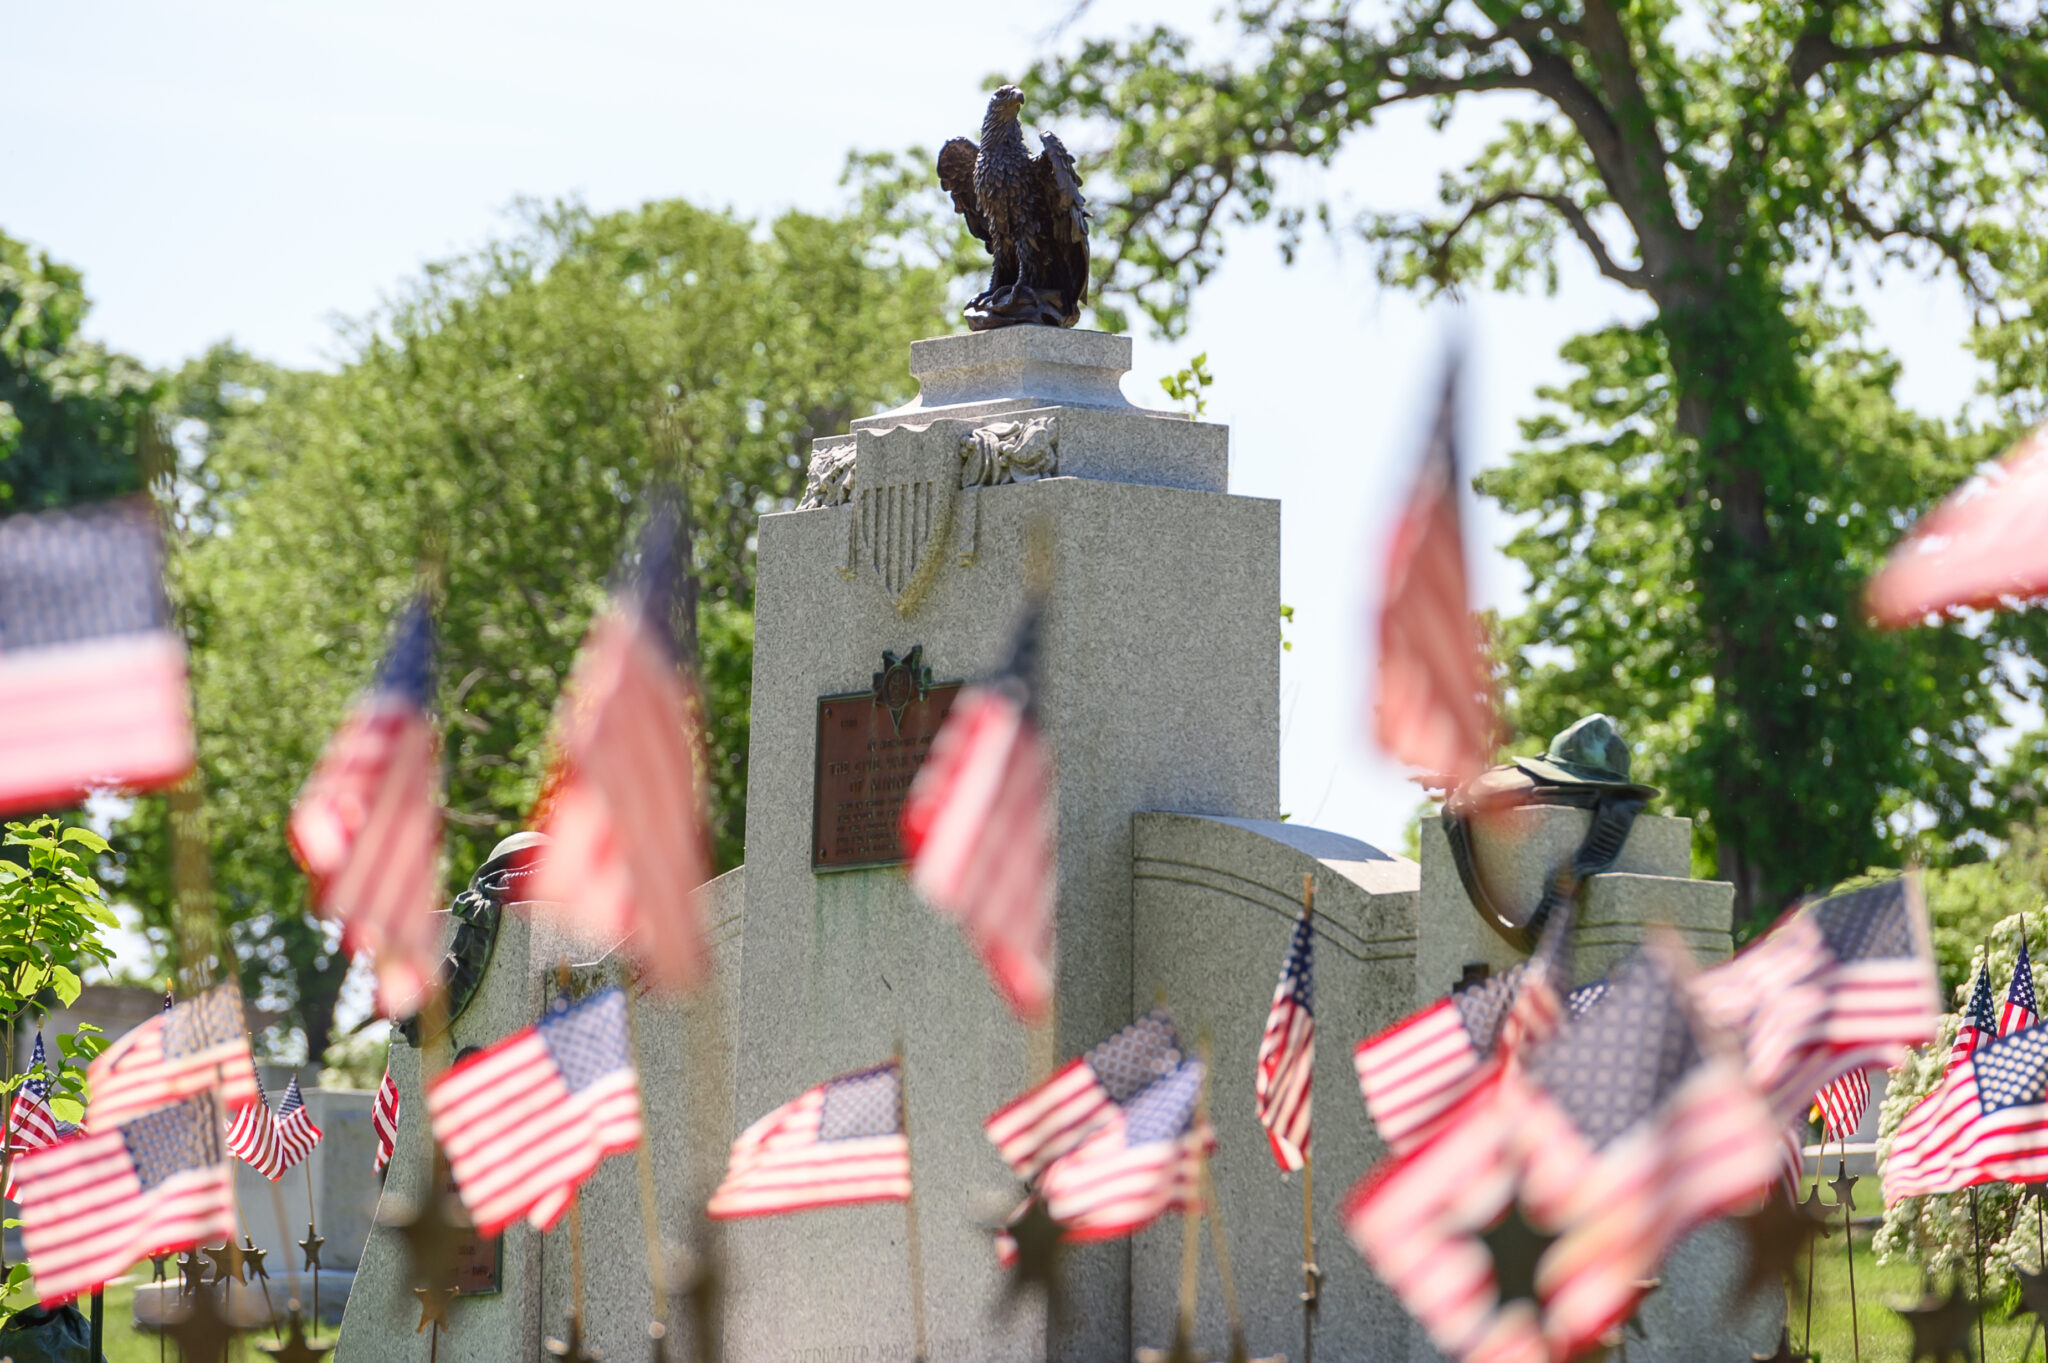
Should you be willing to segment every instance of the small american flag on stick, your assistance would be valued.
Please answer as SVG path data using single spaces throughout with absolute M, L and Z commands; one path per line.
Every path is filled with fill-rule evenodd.
M 1998 1035 L 2006 1036 L 2033 1026 L 2039 1021 L 2039 1011 L 2027 946 L 2023 938 L 2020 944 L 2018 956 L 1998 1022 Z
M 1960 1016 L 1958 1032 L 1952 1044 L 1947 1064 L 1952 1069 L 1998 1035 L 1994 1019 L 1991 984 L 1987 965 L 1980 967 L 1971 995 Z
M 344 950 L 372 952 L 376 962 L 379 1009 L 389 1017 L 406 1013 L 432 978 L 440 950 L 438 863 L 441 837 L 438 738 L 430 717 L 434 648 L 432 616 L 424 599 L 415 601 L 404 614 L 373 686 L 356 704 L 329 743 L 293 809 L 288 828 L 292 848 L 313 882 L 316 911 L 342 924 Z
M 1312 1135 L 1312 1093 L 1315 1033 L 1313 1006 L 1313 908 L 1305 907 L 1294 928 L 1259 1049 L 1255 1082 L 1256 1109 L 1279 1167 L 1288 1173 L 1302 1168 Z
M 192 769 L 194 753 L 186 690 L 184 642 L 172 628 L 162 586 L 162 534 L 148 501 L 136 499 L 94 507 L 18 515 L 0 519 L 0 815 L 75 803 L 96 788 L 154 789 L 175 784 Z
M 1576 908 L 1568 901 L 1554 916 L 1531 958 L 1474 984 L 1359 1043 L 1354 1052 L 1354 1065 L 1369 1114 L 1387 1146 L 1397 1154 L 1410 1152 L 1429 1138 L 1467 1096 L 1498 1076 L 1500 1059 L 1518 1047 L 1546 1037 L 1557 1027 L 1560 997 L 1576 1016 L 1606 989 L 1604 980 L 1571 991 L 1569 947 L 1576 920 Z
M 866 1202 L 906 1201 L 912 1192 L 909 1147 L 903 1121 L 900 1063 L 894 1060 L 879 1066 L 843 1075 L 811 1089 L 754 1122 L 733 1145 L 726 1176 L 710 1200 L 706 1213 L 713 1219 L 739 1219 Z
M 593 626 L 575 665 L 555 724 L 555 764 L 537 821 L 552 841 L 536 875 L 535 900 L 561 905 L 557 912 L 579 933 L 606 944 L 625 938 L 648 979 L 670 989 L 693 989 L 712 968 L 699 889 L 710 877 L 710 840 L 699 789 L 701 708 L 693 681 L 679 663 L 670 620 L 677 573 L 676 548 L 680 515 L 673 498 L 660 498 L 640 540 L 638 573 Z
M 911 883 L 927 902 L 960 925 L 981 958 L 998 991 L 1023 1021 L 1043 1020 L 1051 1001 L 1055 895 L 1052 763 L 1035 714 L 1034 679 L 1043 606 L 1034 599 L 1017 630 L 1009 659 L 999 675 L 957 698 L 912 785 L 902 811 L 902 839 L 911 861 Z
M 397 1085 L 387 1066 L 373 1103 L 371 1120 L 377 1143 L 372 1172 L 382 1173 L 388 1164 L 394 1151 L 400 1111 L 400 1099 Z
M 202 1093 L 142 1115 L 122 1126 L 73 1137 L 26 1156 L 19 1169 L 24 1246 L 33 1267 L 38 1298 L 48 1305 L 97 1287 L 118 1276 L 139 1259 L 235 1236 L 231 1169 L 222 1146 L 222 1111 L 213 1093 Z
M 2048 1180 L 2048 1026 L 2038 1026 L 2001 1038 L 1993 1038 L 1949 1070 L 1942 1083 L 1908 1114 L 1894 1135 L 1882 1167 L 1884 1197 L 1888 1206 L 1908 1196 L 1950 1192 L 1992 1181 L 2033 1182 Z
M 1496 1083 L 1471 1093 L 1429 1141 L 1369 1174 L 1350 1197 L 1343 1218 L 1353 1243 L 1444 1352 L 1458 1359 L 1569 1359 L 1628 1317 L 1667 1250 L 1694 1226 L 1750 1202 L 1777 1170 L 1782 1129 L 1744 1080 L 1740 1057 L 1695 1023 L 1687 1004 L 1684 953 L 1675 943 L 1642 952 L 1617 967 L 1601 996 L 1506 1068 Z M 1517 1282 L 1506 1272 L 1500 1247 L 1513 1227 L 1533 1242 L 1534 1266 Z
M 426 1096 L 432 1131 L 446 1153 L 462 1200 L 480 1235 L 492 1236 L 522 1216 L 541 1231 L 551 1228 L 566 1211 L 578 1188 L 607 1156 L 633 1150 L 643 1125 L 637 1075 L 629 1050 L 623 992 L 613 987 L 573 1004 L 558 996 L 543 1019 L 457 1064 L 433 1083 Z
M 1446 370 L 1435 420 L 1410 499 L 1395 533 L 1385 575 L 1385 594 L 1380 615 L 1376 730 L 1380 746 L 1396 758 L 1457 785 L 1480 772 L 1491 757 L 1498 733 L 1484 643 L 1471 611 L 1459 505 L 1457 401 L 1460 364 L 1454 359 Z
M 275 1116 L 276 1137 L 280 1173 L 298 1165 L 306 1158 L 322 1139 L 323 1133 L 313 1122 L 306 1108 L 298 1078 L 295 1073 Z
M 150 1111 L 215 1088 L 222 1108 L 233 1112 L 259 1100 L 260 1092 L 249 1048 L 241 999 L 236 985 L 224 982 L 162 1013 L 120 1037 L 88 1066 L 89 1097 L 85 1125 L 101 1133 Z
M 54 1087 L 47 1061 L 43 1038 L 39 1030 L 35 1040 L 24 1080 L 13 1096 L 6 1126 L 6 1137 L 12 1157 L 16 1161 L 26 1154 L 50 1145 L 79 1128 L 56 1119 L 48 1101 Z M 5 1196 L 12 1200 L 15 1195 L 15 1174 L 10 1174 Z
M 1860 1126 L 1871 1095 L 1871 1089 L 1866 1069 L 1857 1069 L 1844 1074 L 1821 1088 L 1815 1095 L 1814 1103 L 1821 1110 L 1825 1138 L 1841 1141 L 1855 1133 Z
M 1694 982 L 1695 1002 L 1707 1017 L 1742 1038 L 1751 1083 L 1784 1122 L 1803 1116 L 1817 1091 L 1848 1071 L 1893 1065 L 1934 1034 L 1940 1018 L 1934 966 L 1916 877 L 1906 876 L 1801 905 L 1737 957 L 1701 974 Z M 1987 986 L 1985 1021 L 1990 1022 Z
M 1170 1016 L 1157 1009 L 1055 1072 L 1051 1077 L 995 1112 L 984 1123 L 985 1133 L 1020 1179 L 1031 1182 L 1050 1164 L 1106 1125 L 1120 1108 L 1150 1086 L 1178 1071 L 1187 1058 Z
M 230 1122 L 226 1135 L 226 1149 L 274 1182 L 283 1173 L 275 1121 L 259 1074 L 256 1078 L 256 1100 L 242 1106 Z
M 1135 1233 L 1170 1211 L 1196 1211 L 1202 1206 L 1199 1183 L 1202 1158 L 1214 1145 L 1213 1131 L 1198 1117 L 1206 1068 L 1192 1057 L 1142 1091 L 1117 1104 L 1107 1121 L 1082 1143 L 1047 1166 L 1037 1181 L 1038 1193 L 1068 1242 L 1083 1243 L 1118 1238 Z

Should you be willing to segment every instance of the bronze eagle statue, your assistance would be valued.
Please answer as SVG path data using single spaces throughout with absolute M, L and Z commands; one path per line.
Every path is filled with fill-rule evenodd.
M 1089 278 L 1086 204 L 1073 157 L 1053 133 L 1039 133 L 1043 150 L 1035 157 L 1027 148 L 1017 115 L 1025 97 L 1017 87 L 1006 84 L 991 96 L 978 143 L 954 137 L 941 148 L 937 160 L 938 179 L 974 236 L 990 248 L 994 263 L 989 287 L 968 304 L 965 315 L 971 330 L 1026 324 L 1072 327 L 1078 322 Z

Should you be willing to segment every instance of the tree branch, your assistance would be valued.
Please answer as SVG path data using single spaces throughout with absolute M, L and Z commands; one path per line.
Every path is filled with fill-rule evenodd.
M 1604 276 L 1631 289 L 1647 290 L 1654 276 L 1641 267 L 1627 267 L 1618 262 L 1584 210 L 1564 194 L 1520 189 L 1499 191 L 1474 201 L 1460 218 L 1430 249 L 1431 258 L 1441 262 L 1447 259 L 1451 247 L 1468 226 L 1493 209 L 1510 203 L 1525 202 L 1543 205 L 1563 219 L 1585 247 Z

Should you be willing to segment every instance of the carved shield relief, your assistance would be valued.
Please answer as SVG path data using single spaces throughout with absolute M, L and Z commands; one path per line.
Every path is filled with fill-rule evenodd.
M 954 525 L 960 470 L 957 431 L 899 428 L 882 433 L 857 433 L 846 572 L 871 572 L 897 610 L 907 616 L 928 592 L 946 556 Z

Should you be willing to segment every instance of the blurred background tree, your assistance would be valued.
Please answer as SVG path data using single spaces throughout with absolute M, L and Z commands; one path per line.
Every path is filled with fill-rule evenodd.
M 79 272 L 0 232 L 0 513 L 48 508 L 136 491 L 141 485 L 135 454 L 139 428 L 159 394 L 159 381 L 138 363 L 84 338 L 80 330 L 90 309 Z
M 1537 574 L 1526 609 L 1504 624 L 1511 717 L 1538 744 L 1565 718 L 1594 709 L 1626 712 L 1646 767 L 1693 816 L 1719 875 L 1736 883 L 1738 926 L 1769 919 L 1792 896 L 1905 854 L 1979 856 L 2004 802 L 1981 743 L 2006 702 L 2029 702 L 2043 674 L 2038 622 L 2020 620 L 1979 639 L 1975 622 L 1883 640 L 1864 627 L 1856 596 L 1875 555 L 1998 440 L 1911 416 L 1892 401 L 1892 372 L 1815 289 L 1871 264 L 1943 274 L 1978 306 L 2017 305 L 2041 269 L 2043 108 L 2048 106 L 2048 19 L 1967 3 L 1618 4 L 1608 1 L 1277 0 L 1227 11 L 1211 35 L 1155 27 L 1041 63 L 1025 83 L 1038 118 L 1094 119 L 1100 148 L 1090 159 L 1105 323 L 1116 328 L 1130 306 L 1172 335 L 1237 229 L 1275 224 L 1287 252 L 1312 222 L 1368 244 L 1385 285 L 1430 293 L 1552 285 L 1561 250 L 1575 251 L 1654 309 L 1647 325 L 1579 339 L 1566 352 L 1579 377 L 1556 393 L 1509 468 L 1480 485 L 1527 518 L 1509 550 Z M 1440 185 L 1438 212 L 1342 214 L 1293 168 L 1325 166 L 1382 108 L 1423 101 L 1438 127 L 1473 98 L 1509 94 L 1504 132 Z M 2038 363 L 2018 336 L 2007 373 Z
M 351 698 L 370 678 L 424 558 L 436 557 L 446 578 L 438 691 L 446 756 L 450 894 L 527 814 L 543 773 L 545 736 L 559 689 L 639 512 L 639 493 L 658 477 L 679 479 L 690 501 L 699 663 L 707 709 L 712 813 L 721 870 L 743 851 L 756 516 L 795 504 L 813 439 L 912 394 L 902 358 L 909 340 L 942 330 L 950 273 L 944 240 L 922 238 L 904 195 L 870 174 L 846 215 L 788 214 L 761 225 L 673 200 L 598 216 L 573 203 L 523 204 L 515 231 L 474 253 L 431 266 L 383 311 L 352 328 L 350 358 L 334 373 L 286 372 L 223 346 L 168 380 L 166 418 L 185 455 L 179 495 L 188 537 L 173 583 L 187 618 L 218 895 L 251 997 L 297 1016 L 312 1060 L 326 1054 L 347 966 L 330 929 L 306 916 L 306 887 L 282 836 L 289 805 Z M 118 832 L 127 872 L 123 893 L 160 926 L 168 898 L 162 802 L 140 801 Z

